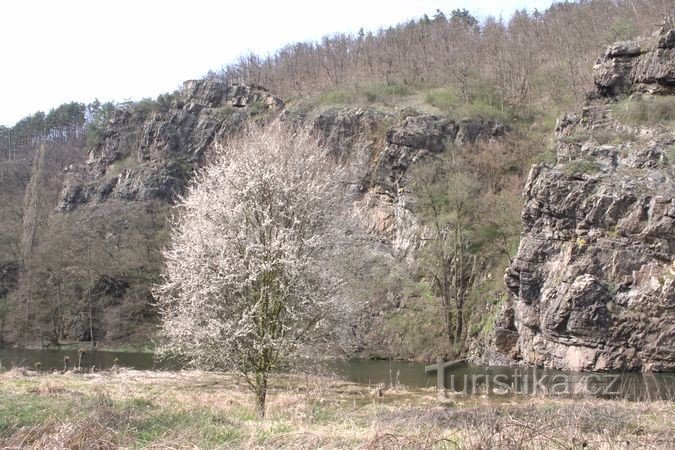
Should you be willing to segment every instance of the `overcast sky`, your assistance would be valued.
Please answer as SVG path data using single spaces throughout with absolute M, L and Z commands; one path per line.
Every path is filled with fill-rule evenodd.
M 294 0 L 275 0 L 221 1 L 191 0 L 184 2 L 137 0 L 0 0 L 0 45 L 2 49 L 2 63 L 0 67 L 0 125 L 12 125 L 21 118 L 38 110 L 46 111 L 62 103 L 73 100 L 88 103 L 94 99 L 120 101 L 150 97 L 176 89 L 183 80 L 202 77 L 209 69 L 216 70 L 248 51 L 264 54 L 293 42 L 317 39 L 332 32 L 355 32 L 360 28 L 374 30 L 427 14 L 431 16 L 438 8 L 446 13 L 456 8 L 465 8 L 480 19 L 489 15 L 509 17 L 515 9 L 546 10 L 552 0 Z

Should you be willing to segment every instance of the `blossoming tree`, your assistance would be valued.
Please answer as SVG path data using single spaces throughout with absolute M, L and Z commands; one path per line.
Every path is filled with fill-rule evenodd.
M 174 224 L 171 245 L 164 254 L 166 263 L 164 280 L 155 290 L 162 321 L 163 350 L 180 356 L 195 366 L 240 371 L 255 394 L 258 413 L 263 416 L 270 372 L 306 351 L 326 348 L 336 337 L 338 311 L 344 311 L 339 300 L 340 280 L 332 269 L 336 246 L 345 232 L 338 229 L 344 198 L 343 172 L 307 133 L 292 133 L 276 124 L 264 129 L 253 127 L 218 150 L 213 162 L 201 171 L 178 206 L 179 214 Z

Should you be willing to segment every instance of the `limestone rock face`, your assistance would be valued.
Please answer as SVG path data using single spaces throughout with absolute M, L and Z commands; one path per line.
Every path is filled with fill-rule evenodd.
M 112 199 L 147 201 L 155 199 L 169 201 L 182 190 L 193 169 L 201 160 L 216 138 L 235 131 L 255 112 L 281 110 L 283 102 L 262 88 L 253 86 L 232 85 L 212 80 L 193 80 L 185 82 L 182 88 L 167 105 L 155 107 L 148 111 L 135 107 L 123 108 L 115 111 L 108 124 L 101 141 L 90 150 L 86 165 L 69 168 L 58 210 L 65 212 L 71 211 L 84 204 L 99 203 Z
M 383 237 L 398 256 L 406 256 L 416 245 L 416 222 L 414 216 L 415 202 L 408 191 L 410 173 L 409 169 L 417 162 L 429 155 L 442 153 L 452 145 L 460 146 L 502 136 L 505 131 L 503 125 L 497 121 L 478 119 L 466 119 L 456 122 L 443 116 L 424 114 L 412 109 L 389 113 L 363 108 L 344 108 L 332 107 L 311 116 L 302 116 L 291 111 L 283 117 L 296 125 L 309 127 L 319 135 L 323 144 L 334 150 L 338 159 L 348 163 L 354 183 L 354 206 L 368 230 Z
M 647 127 L 634 127 L 615 121 L 607 104 L 587 106 L 580 115 L 568 115 L 559 120 L 556 131 L 558 143 L 556 164 L 552 166 L 541 164 L 533 166 L 523 193 L 525 202 L 522 217 L 524 231 L 517 256 L 506 272 L 505 283 L 513 298 L 511 321 L 508 310 L 497 324 L 498 352 L 529 364 L 572 370 L 612 370 L 675 371 L 675 131 L 671 124 L 657 124 Z M 635 45 L 622 43 L 608 49 L 596 80 L 599 95 L 651 91 L 670 94 L 675 57 L 670 49 L 637 50 Z M 517 340 L 503 338 L 516 331 Z
M 599 59 L 594 68 L 594 80 L 599 96 L 610 97 L 638 92 L 662 94 L 675 94 L 675 30 L 664 30 L 661 35 L 655 48 L 650 48 L 648 43 L 633 41 L 617 43 L 609 47 L 604 55 Z

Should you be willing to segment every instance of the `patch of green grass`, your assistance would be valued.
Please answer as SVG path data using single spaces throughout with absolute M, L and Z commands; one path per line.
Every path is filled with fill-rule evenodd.
M 319 103 L 324 105 L 347 104 L 351 104 L 355 103 L 355 94 L 353 91 L 343 88 L 337 88 L 335 89 L 323 91 L 320 95 L 318 99 Z
M 426 103 L 435 107 L 443 111 L 448 111 L 457 106 L 460 102 L 454 89 L 448 87 L 443 88 L 431 89 L 427 94 L 425 100 Z
M 375 103 L 390 104 L 398 98 L 414 94 L 414 91 L 410 86 L 399 83 L 379 83 L 377 84 L 367 85 L 360 90 L 359 95 L 368 103 Z
M 235 405 L 229 409 L 229 414 L 238 420 L 243 421 L 253 421 L 258 420 L 257 414 L 250 408 L 246 407 L 242 405 Z
M 131 372 L 102 374 L 97 378 L 48 375 L 23 379 L 18 372 L 0 379 L 0 431 L 0 447 L 17 448 L 97 448 L 103 445 L 119 448 L 231 448 L 364 447 L 441 448 L 446 444 L 438 439 L 449 438 L 456 444 L 474 448 L 506 447 L 543 448 L 557 442 L 602 442 L 613 448 L 629 441 L 637 446 L 668 446 L 669 440 L 663 439 L 673 427 L 672 401 L 634 402 L 588 398 L 559 398 L 523 396 L 486 397 L 482 396 L 464 396 L 452 401 L 438 401 L 429 389 L 385 389 L 382 397 L 373 394 L 370 387 L 327 378 L 288 377 L 284 395 L 277 397 L 278 389 L 273 391 L 268 418 L 242 421 L 238 417 L 254 413 L 252 407 L 245 408 L 234 399 L 244 400 L 240 386 L 230 384 L 231 378 L 205 373 L 185 373 L 175 376 Z M 503 434 L 495 441 L 494 426 L 496 422 L 517 433 Z M 148 384 L 156 385 L 164 395 L 149 397 L 146 391 Z M 206 396 L 202 386 L 218 383 L 218 389 Z M 305 396 L 298 388 L 314 386 Z M 76 382 L 78 393 L 71 390 Z M 172 392 L 181 394 L 172 398 Z
M 152 408 L 154 404 L 150 400 L 142 398 L 132 398 L 124 400 L 117 403 L 118 407 L 123 409 L 128 408 L 140 410 L 147 408 Z
M 459 119 L 466 117 L 478 117 L 484 119 L 492 119 L 507 122 L 511 120 L 508 114 L 502 112 L 496 105 L 480 102 L 461 105 L 454 110 L 450 112 L 450 118 Z
M 137 163 L 132 156 L 128 156 L 124 158 L 113 162 L 110 169 L 110 174 L 114 176 L 118 175 L 125 169 L 136 167 Z
M 607 145 L 627 143 L 636 141 L 638 138 L 635 132 L 627 131 L 618 131 L 606 129 L 598 129 L 600 130 L 595 130 L 592 134 L 593 139 L 600 145 Z
M 47 396 L 30 393 L 16 393 L 3 390 L 0 393 L 0 435 L 10 432 L 14 429 L 27 426 L 34 426 L 54 417 L 58 417 L 65 418 L 87 410 L 83 405 L 86 403 L 79 399 L 71 397 L 57 396 Z
M 180 433 L 198 437 L 200 442 L 192 442 L 202 447 L 213 447 L 236 443 L 241 439 L 242 434 L 236 423 L 219 413 L 206 409 L 201 409 L 192 411 L 173 411 L 161 410 L 154 412 L 150 410 L 131 421 L 136 435 L 137 442 L 141 445 L 148 445 L 158 441 L 179 429 Z
M 558 140 L 560 143 L 569 144 L 578 144 L 586 142 L 591 139 L 591 135 L 586 132 L 579 132 L 569 135 L 560 137 Z
M 262 428 L 258 429 L 255 436 L 255 440 L 258 445 L 263 446 L 270 440 L 280 435 L 286 434 L 292 432 L 293 428 L 289 424 L 275 422 L 266 428 Z
M 502 112 L 491 96 L 487 95 L 472 95 L 468 102 L 464 101 L 457 93 L 455 89 L 451 87 L 444 87 L 433 89 L 428 91 L 425 99 L 426 103 L 435 107 L 447 114 L 450 119 L 459 120 L 466 117 L 479 117 L 485 119 L 492 119 L 504 121 L 508 121 L 512 118 L 507 114 Z
M 326 424 L 334 422 L 337 418 L 339 416 L 337 408 L 333 405 L 329 405 L 313 404 L 311 411 L 311 421 L 314 423 L 321 423 Z
M 633 125 L 671 125 L 675 124 L 675 97 L 671 96 L 652 96 L 648 97 L 627 99 L 616 104 L 612 108 L 613 116 L 621 122 Z
M 342 87 L 323 91 L 317 99 L 318 103 L 322 105 L 368 105 L 379 104 L 387 106 L 393 106 L 398 99 L 411 95 L 415 93 L 414 87 L 400 83 L 376 83 L 350 87 Z
M 248 112 L 252 117 L 265 116 L 269 111 L 268 107 L 261 101 L 256 101 L 247 105 Z
M 563 168 L 563 172 L 568 176 L 572 176 L 582 174 L 591 174 L 596 173 L 602 168 L 597 162 L 589 160 L 579 159 L 581 160 L 575 160 L 564 164 Z

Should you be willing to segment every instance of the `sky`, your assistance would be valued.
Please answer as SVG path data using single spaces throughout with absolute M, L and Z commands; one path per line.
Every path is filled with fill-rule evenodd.
M 216 70 L 249 52 L 267 54 L 290 43 L 319 39 L 323 35 L 339 32 L 356 32 L 361 28 L 373 31 L 427 14 L 432 17 L 437 8 L 446 13 L 457 8 L 464 8 L 480 19 L 490 15 L 508 17 L 517 9 L 545 11 L 552 0 L 292 0 L 264 0 L 228 1 L 190 0 L 186 2 L 141 0 L 1 0 L 0 8 L 0 125 L 11 126 L 20 119 L 39 110 L 46 111 L 68 101 L 90 102 L 97 98 L 102 101 L 137 100 L 177 89 L 184 80 L 200 78 L 210 70 Z

